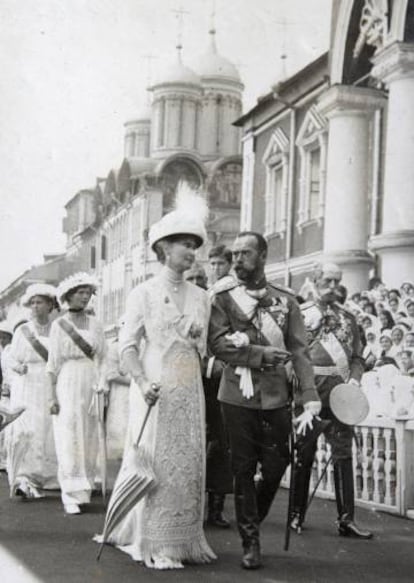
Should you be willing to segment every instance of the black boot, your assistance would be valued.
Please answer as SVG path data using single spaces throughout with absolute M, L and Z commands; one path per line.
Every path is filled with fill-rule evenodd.
M 354 492 L 352 459 L 346 459 L 344 460 L 339 460 L 334 463 L 334 481 L 338 514 L 337 526 L 339 535 L 352 537 L 367 540 L 373 537 L 372 533 L 368 531 L 360 529 L 354 522 Z
M 296 470 L 294 482 L 294 501 L 292 515 L 290 524 L 291 528 L 298 534 L 301 534 L 307 508 L 307 504 L 309 492 L 309 488 L 312 466 L 305 466 L 298 463 Z
M 235 479 L 235 497 L 234 495 L 237 525 L 242 540 L 243 550 L 243 554 L 241 566 L 246 569 L 259 569 L 262 565 L 260 551 L 259 528 L 259 522 L 257 508 L 256 491 L 252 480 L 248 483 Z
M 244 548 L 244 552 L 241 564 L 242 568 L 249 570 L 254 570 L 258 569 L 262 567 L 261 555 L 260 550 L 260 546 L 258 542 L 251 544 Z
M 208 498 L 208 511 L 207 524 L 220 528 L 229 528 L 230 524 L 226 518 L 223 515 L 225 496 L 224 494 L 217 494 L 209 491 Z

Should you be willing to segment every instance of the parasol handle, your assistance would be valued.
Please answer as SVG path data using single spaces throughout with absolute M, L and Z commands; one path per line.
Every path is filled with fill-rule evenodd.
M 148 404 L 148 406 L 142 425 L 137 439 L 134 444 L 136 448 L 138 447 L 142 437 L 145 427 L 147 423 L 150 412 L 152 408 L 155 404 L 155 402 Z M 153 383 L 152 382 L 151 387 L 156 393 L 158 393 L 161 387 L 158 383 Z
M 142 425 L 137 439 L 135 442 L 135 447 L 138 447 L 142 437 L 143 433 L 151 411 L 152 407 L 153 406 L 149 405 L 148 406 Z

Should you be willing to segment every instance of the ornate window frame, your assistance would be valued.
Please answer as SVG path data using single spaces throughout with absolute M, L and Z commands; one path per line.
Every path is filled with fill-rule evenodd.
M 300 128 L 296 140 L 296 144 L 299 151 L 300 164 L 299 193 L 298 218 L 296 225 L 300 232 L 305 225 L 315 222 L 321 224 L 324 217 L 327 163 L 328 125 L 326 118 L 317 110 L 316 106 L 313 105 L 308 111 Z M 311 216 L 310 196 L 311 194 L 311 155 L 316 149 L 320 149 L 319 185 L 320 183 L 319 196 L 318 212 L 316 217 Z
M 265 215 L 264 228 L 264 234 L 266 237 L 277 236 L 284 238 L 286 234 L 287 226 L 287 210 L 289 183 L 289 150 L 290 142 L 284 131 L 280 128 L 276 128 L 273 132 L 262 158 L 262 162 L 266 169 Z M 281 183 L 280 200 L 277 199 L 277 192 L 275 192 L 276 173 L 281 171 Z M 280 217 L 277 216 L 276 209 L 280 209 Z

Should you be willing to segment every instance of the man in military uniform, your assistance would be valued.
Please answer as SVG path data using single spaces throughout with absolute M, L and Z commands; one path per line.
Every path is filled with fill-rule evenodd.
M 337 526 L 340 535 L 368 539 L 373 536 L 370 532 L 361 529 L 354 523 L 354 495 L 352 453 L 353 427 L 342 423 L 334 416 L 329 404 L 329 395 L 334 387 L 345 382 L 359 385 L 364 369 L 360 336 L 356 321 L 352 313 L 343 307 L 344 298 L 340 283 L 342 276 L 340 268 L 334 264 L 324 264 L 316 284 L 319 294 L 319 300 L 302 304 L 301 307 L 310 346 L 310 353 L 314 370 L 316 386 L 322 402 L 321 418 L 332 421 L 325 430 L 326 437 L 331 446 L 334 471 L 334 482 L 338 516 Z M 300 534 L 305 516 L 311 472 L 316 446 L 314 442 L 301 449 L 296 467 L 294 511 L 291 527 Z
M 301 392 L 297 396 L 310 418 L 320 410 L 320 402 L 316 391 L 301 313 L 292 293 L 287 289 L 267 283 L 264 272 L 267 254 L 267 244 L 262 235 L 252 232 L 243 232 L 238 235 L 233 247 L 234 269 L 238 280 L 230 280 L 213 298 L 209 337 L 212 353 L 226 363 L 220 385 L 218 398 L 221 403 L 229 438 L 234 479 L 236 519 L 244 550 L 242 568 L 255 569 L 261 567 L 259 527 L 269 510 L 282 477 L 289 462 L 288 439 L 291 426 L 289 403 L 289 384 L 285 363 L 290 361 L 297 376 L 301 382 Z M 254 480 L 260 462 L 262 478 L 256 487 Z M 305 429 L 302 422 L 299 430 Z

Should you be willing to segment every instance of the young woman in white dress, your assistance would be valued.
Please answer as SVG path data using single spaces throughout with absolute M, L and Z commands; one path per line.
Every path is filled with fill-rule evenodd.
M 56 291 L 54 287 L 47 284 L 38 283 L 28 287 L 22 299 L 22 305 L 31 309 L 31 319 L 19 326 L 14 333 L 10 354 L 13 370 L 21 377 L 12 385 L 10 403 L 12 410 L 24 407 L 25 411 L 9 430 L 8 459 L 8 475 L 12 494 L 28 498 L 37 498 L 44 497 L 40 490 L 57 488 L 57 466 L 52 423 L 48 407 L 48 382 L 46 369 L 51 321 L 50 315 L 56 305 Z
M 95 280 L 85 273 L 79 273 L 64 280 L 58 287 L 58 298 L 60 303 L 66 303 L 69 308 L 65 314 L 54 321 L 51 328 L 49 358 L 47 368 L 50 380 L 50 411 L 53 416 L 54 433 L 58 463 L 58 477 L 63 505 L 67 514 L 79 514 L 81 510 L 80 505 L 89 504 L 96 476 L 98 447 L 98 412 L 95 406 L 96 394 L 103 387 L 102 365 L 105 349 L 105 344 L 103 328 L 96 318 L 90 315 L 85 311 L 90 300 L 97 287 Z

